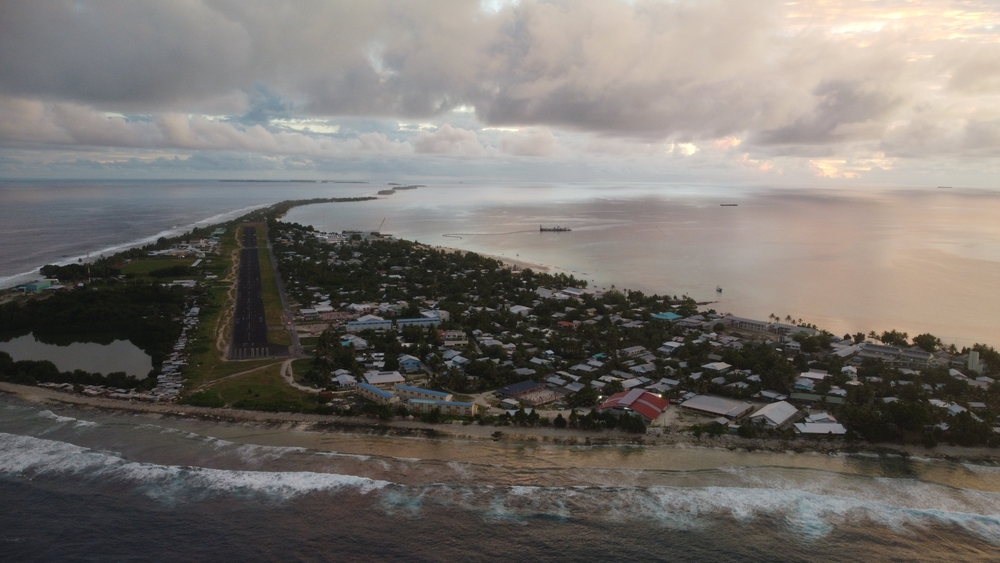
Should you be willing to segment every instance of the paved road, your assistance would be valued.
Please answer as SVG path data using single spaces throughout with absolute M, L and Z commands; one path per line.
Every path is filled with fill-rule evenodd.
M 265 318 L 259 260 L 256 237 L 256 227 L 244 227 L 234 315 L 233 334 L 229 355 L 231 359 L 242 359 L 271 356 L 272 351 L 267 339 L 267 327 Z
M 278 262 L 275 258 L 272 245 L 269 238 L 265 224 L 265 239 L 267 242 L 267 248 L 272 266 L 276 283 L 282 306 L 285 323 L 285 328 L 290 332 L 292 344 L 290 352 L 293 357 L 305 357 L 302 349 L 294 321 L 294 317 L 290 310 L 287 299 L 282 280 L 277 267 Z

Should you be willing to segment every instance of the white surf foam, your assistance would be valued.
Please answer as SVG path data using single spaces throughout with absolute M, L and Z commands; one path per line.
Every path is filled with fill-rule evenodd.
M 72 417 L 58 415 L 48 410 L 38 412 L 38 416 L 54 420 L 58 423 L 64 423 L 73 422 L 75 427 L 92 427 L 97 426 L 96 422 L 80 420 Z
M 239 209 L 218 214 L 185 225 L 163 230 L 153 235 L 118 244 L 105 247 L 86 254 L 64 258 L 46 263 L 63 266 L 83 260 L 107 256 L 129 249 L 139 247 L 156 242 L 159 238 L 164 237 L 168 238 L 177 236 L 196 228 L 223 222 L 236 218 L 256 209 L 267 207 L 270 203 L 250 206 Z M 32 270 L 0 278 L 0 289 L 6 289 L 31 280 L 37 278 L 41 266 Z
M 76 475 L 92 479 L 130 482 L 144 489 L 150 496 L 166 498 L 190 492 L 211 492 L 245 494 L 261 494 L 280 499 L 285 499 L 308 493 L 346 489 L 354 489 L 364 494 L 388 486 L 389 482 L 347 475 L 310 472 L 265 472 L 162 465 L 127 461 L 115 453 L 98 451 L 66 443 L 38 438 L 0 433 L 0 473 L 32 477 L 48 475 Z

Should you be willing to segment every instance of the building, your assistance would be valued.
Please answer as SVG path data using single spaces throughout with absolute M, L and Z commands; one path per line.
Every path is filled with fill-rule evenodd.
M 368 384 L 378 387 L 389 388 L 397 384 L 401 384 L 405 382 L 405 378 L 397 371 L 372 371 L 364 374 L 365 379 Z
M 349 321 L 346 326 L 347 332 L 359 332 L 363 330 L 370 330 L 383 331 L 392 329 L 392 321 L 373 315 L 365 315 L 354 321 Z
M 514 305 L 509 308 L 510 313 L 525 316 L 529 314 L 532 308 L 524 306 L 518 305 Z
M 651 318 L 659 320 L 673 321 L 678 320 L 682 318 L 681 316 L 675 313 L 671 312 L 666 312 L 662 313 L 651 314 Z
M 450 312 L 443 310 L 439 310 L 436 309 L 432 310 L 427 310 L 421 311 L 421 316 L 428 318 L 436 318 L 443 322 L 448 322 L 450 319 Z
M 629 357 L 640 355 L 646 353 L 646 348 L 642 346 L 631 346 L 623 349 L 619 351 L 619 355 Z
M 931 353 L 918 349 L 902 349 L 894 346 L 880 345 L 868 342 L 859 344 L 859 351 L 854 360 L 858 363 L 868 358 L 881 360 L 892 367 L 921 368 L 927 368 L 934 357 Z
M 543 387 L 542 385 L 532 380 L 527 380 L 504 387 L 497 390 L 497 394 L 502 397 L 515 398 L 539 389 Z
M 702 365 L 702 369 L 719 373 L 724 374 L 728 372 L 732 366 L 724 362 L 718 361 Z
M 410 399 L 406 404 L 407 408 L 412 412 L 427 414 L 439 409 L 442 415 L 455 416 L 471 417 L 476 414 L 478 407 L 475 403 L 467 402 L 444 401 L 425 399 Z
M 806 422 L 804 423 L 796 423 L 794 426 L 797 433 L 804 435 L 822 436 L 829 435 L 844 435 L 847 431 L 845 427 L 839 423 L 834 422 L 812 423 Z
M 397 384 L 395 388 L 396 393 L 401 397 L 405 399 L 416 399 L 438 401 L 452 401 L 454 396 L 450 393 L 412 386 Z
M 756 412 L 749 416 L 750 421 L 763 421 L 766 426 L 770 428 L 783 428 L 798 418 L 799 410 L 794 406 L 784 401 L 780 401 L 766 405 Z
M 407 373 L 418 371 L 421 369 L 421 364 L 419 359 L 413 355 L 403 354 L 398 357 L 399 368 L 402 372 Z
M 737 419 L 749 413 L 753 408 L 751 404 L 747 403 L 742 403 L 726 399 L 704 395 L 698 395 L 685 401 L 680 406 L 688 409 L 718 417 L 723 416 L 729 419 Z
M 357 381 L 355 377 L 351 375 L 347 374 L 340 374 L 332 379 L 332 382 L 342 388 L 349 388 L 357 386 Z
M 612 410 L 640 415 L 649 423 L 656 419 L 668 406 L 669 401 L 658 396 L 641 389 L 634 389 L 614 394 L 606 401 L 597 407 L 597 411 Z
M 722 318 L 719 322 L 730 328 L 755 332 L 768 332 L 769 326 L 769 322 L 739 317 L 729 315 Z
M 981 374 L 982 372 L 982 368 L 980 363 L 979 352 L 977 351 L 969 351 L 967 361 L 967 366 L 970 371 Z
M 366 383 L 358 383 L 357 387 L 359 394 L 364 398 L 380 404 L 391 404 L 396 403 L 400 400 L 397 396 L 390 392 Z
M 669 341 L 664 343 L 657 351 L 670 355 L 674 353 L 677 349 L 683 346 L 684 344 L 680 342 Z
M 426 317 L 422 316 L 422 317 L 399 319 L 396 320 L 397 327 L 401 329 L 406 326 L 412 326 L 431 327 L 436 326 L 442 322 L 438 316 Z
M 369 345 L 367 341 L 353 334 L 349 334 L 342 336 L 341 341 L 342 346 L 351 346 L 358 351 L 367 349 Z

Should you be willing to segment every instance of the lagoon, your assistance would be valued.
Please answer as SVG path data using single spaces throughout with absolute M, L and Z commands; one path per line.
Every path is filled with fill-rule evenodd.
M 127 340 L 116 340 L 108 344 L 75 342 L 67 345 L 50 344 L 37 340 L 31 333 L 0 343 L 0 350 L 9 354 L 15 361 L 28 360 L 49 360 L 61 371 L 83 370 L 88 372 L 105 374 L 123 371 L 140 379 L 145 379 L 153 367 L 150 356 Z

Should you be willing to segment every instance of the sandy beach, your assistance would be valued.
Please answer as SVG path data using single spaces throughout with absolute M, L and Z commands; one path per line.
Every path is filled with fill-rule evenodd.
M 465 440 L 572 446 L 638 446 L 662 448 L 700 448 L 750 452 L 842 454 L 861 453 L 992 464 L 1000 464 L 1000 451 L 988 448 L 968 448 L 942 444 L 930 450 L 920 446 L 806 439 L 786 440 L 747 439 L 732 435 L 696 437 L 689 433 L 653 428 L 645 435 L 638 436 L 613 430 L 591 431 L 547 427 L 485 426 L 464 422 L 430 424 L 415 420 L 399 420 L 383 421 L 365 417 L 351 417 L 295 413 L 282 413 L 201 407 L 186 405 L 141 403 L 78 395 L 37 387 L 0 382 L 0 392 L 33 403 L 93 410 L 140 417 L 177 418 L 258 427 L 263 426 L 344 434 L 436 440 Z

